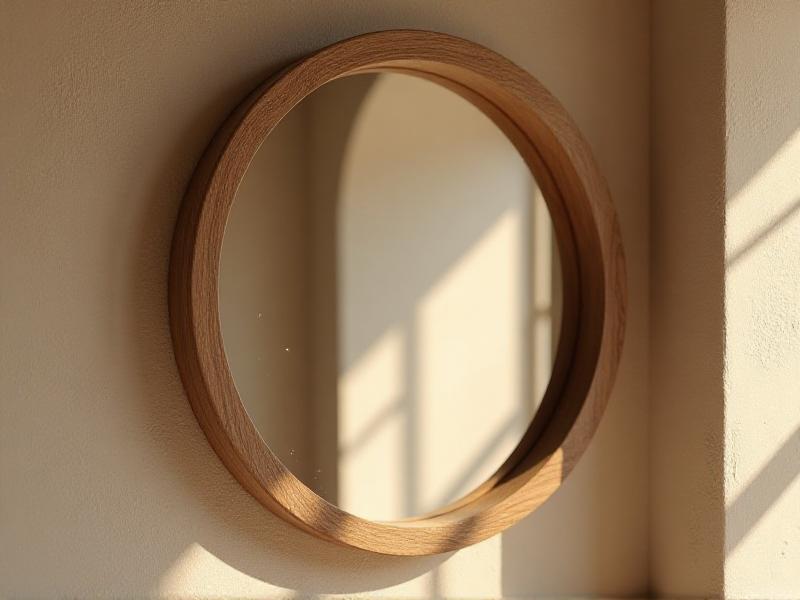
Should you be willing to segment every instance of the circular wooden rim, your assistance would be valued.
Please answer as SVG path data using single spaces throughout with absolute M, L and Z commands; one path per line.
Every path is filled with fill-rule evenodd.
M 556 490 L 587 447 L 607 403 L 619 361 L 625 322 L 625 273 L 621 237 L 610 194 L 587 145 L 566 110 L 536 79 L 503 57 L 472 42 L 439 33 L 420 31 L 386 31 L 363 35 L 334 44 L 288 67 L 253 92 L 231 115 L 211 142 L 193 176 L 176 225 L 170 268 L 169 301 L 171 328 L 177 364 L 193 410 L 211 445 L 234 476 L 259 501 L 281 517 L 312 534 L 337 543 L 384 554 L 421 555 L 451 551 L 480 541 L 509 527 L 543 503 Z M 540 409 L 522 441 L 498 472 L 467 497 L 424 517 L 394 522 L 374 522 L 352 515 L 325 501 L 297 479 L 269 449 L 245 411 L 227 364 L 218 314 L 218 273 L 225 226 L 236 190 L 258 148 L 277 123 L 300 101 L 322 85 L 337 78 L 372 71 L 400 71 L 432 80 L 465 97 L 494 121 L 517 147 L 539 184 L 551 214 L 561 257 L 564 294 L 562 331 L 553 374 Z

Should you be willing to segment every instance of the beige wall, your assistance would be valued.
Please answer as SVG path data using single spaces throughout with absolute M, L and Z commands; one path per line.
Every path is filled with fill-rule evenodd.
M 414 597 L 520 597 L 587 594 L 628 595 L 643 592 L 647 584 L 648 179 L 649 6 L 644 2 L 349 2 L 326 3 L 163 3 L 109 4 L 4 2 L 0 8 L 0 101 L 3 115 L 0 142 L 0 268 L 2 275 L 0 353 L 0 595 L 5 597 L 120 596 L 228 596 L 280 598 L 335 593 Z M 277 66 L 323 45 L 359 32 L 392 27 L 429 28 L 461 35 L 500 51 L 536 75 L 562 100 L 588 138 L 609 181 L 621 222 L 628 257 L 630 300 L 629 327 L 622 367 L 608 413 L 586 456 L 561 490 L 541 509 L 504 535 L 453 555 L 415 559 L 374 556 L 322 544 L 278 520 L 246 494 L 219 463 L 199 429 L 185 399 L 172 356 L 166 309 L 166 279 L 170 240 L 181 195 L 204 146 L 229 110 Z
M 690 0 L 659 0 L 652 5 L 652 95 L 651 334 L 650 565 L 652 592 L 661 596 L 716 597 L 723 592 L 723 471 L 724 249 L 723 226 L 725 120 L 724 115 L 724 8 L 722 3 Z
M 705 2 L 664 0 L 653 4 L 652 206 L 651 475 L 651 572 L 653 592 L 660 595 L 721 596 L 728 598 L 796 598 L 800 593 L 800 483 L 800 206 L 800 102 L 796 93 L 800 68 L 800 5 L 795 2 L 765 3 L 749 1 Z
M 727 133 L 725 216 L 725 508 L 725 592 L 729 598 L 796 598 L 800 596 L 800 376 L 800 93 L 800 2 L 765 3 L 736 1 L 727 3 L 727 83 L 726 87 Z

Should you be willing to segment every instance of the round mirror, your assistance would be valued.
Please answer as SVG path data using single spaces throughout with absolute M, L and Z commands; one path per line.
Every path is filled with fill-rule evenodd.
M 219 311 L 225 350 L 236 387 L 249 415 L 267 445 L 299 479 L 327 501 L 361 517 L 385 522 L 432 513 L 468 494 L 500 468 L 529 428 L 549 381 L 560 327 L 560 267 L 549 213 L 528 167 L 506 136 L 477 108 L 451 91 L 422 78 L 396 73 L 351 75 L 326 84 L 294 108 L 268 136 L 253 159 L 237 191 L 225 232 L 220 262 Z

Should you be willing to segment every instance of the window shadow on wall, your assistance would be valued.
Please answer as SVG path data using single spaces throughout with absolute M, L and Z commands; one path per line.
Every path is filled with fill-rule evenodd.
M 726 532 L 726 554 L 733 553 L 755 526 L 767 515 L 772 507 L 795 481 L 800 473 L 800 427 L 790 437 L 786 439 L 758 473 L 726 508 L 727 527 Z

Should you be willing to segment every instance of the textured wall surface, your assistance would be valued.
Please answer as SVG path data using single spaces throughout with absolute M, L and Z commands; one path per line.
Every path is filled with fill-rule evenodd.
M 724 108 L 725 15 L 723 3 L 688 0 L 654 1 L 652 16 L 652 88 L 651 343 L 651 433 L 650 510 L 652 590 L 655 594 L 696 597 L 721 595 L 723 581 L 723 426 L 724 410 L 723 371 L 724 333 L 724 179 L 725 123 Z
M 654 592 L 665 595 L 722 596 L 729 598 L 800 598 L 800 242 L 800 102 L 797 91 L 800 68 L 800 4 L 793 2 L 768 3 L 735 0 L 726 2 L 658 1 L 653 4 L 652 201 L 652 313 L 651 578 Z
M 365 593 L 410 597 L 481 597 L 588 594 L 627 595 L 643 592 L 647 580 L 648 152 L 649 5 L 645 2 L 373 2 L 352 0 L 322 3 L 73 3 L 3 2 L 0 6 L 0 271 L 0 536 L 0 597 L 103 597 L 224 596 L 283 598 L 332 593 Z M 168 329 L 166 283 L 171 234 L 181 197 L 197 159 L 216 128 L 236 103 L 278 66 L 330 42 L 365 31 L 394 27 L 428 28 L 458 34 L 498 50 L 531 71 L 561 99 L 585 133 L 610 184 L 620 217 L 628 258 L 630 307 L 627 343 L 618 382 L 605 419 L 586 457 L 563 487 L 542 509 L 503 535 L 453 555 L 414 559 L 390 558 L 348 551 L 316 541 L 272 516 L 241 489 L 213 454 L 188 407 L 174 363 Z
M 730 598 L 800 598 L 800 94 L 800 2 L 769 3 L 732 1 L 727 9 L 727 131 L 725 268 L 726 272 L 725 465 L 725 593 Z

